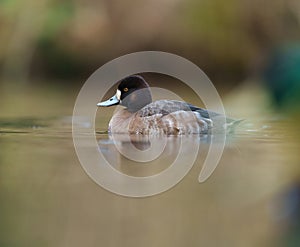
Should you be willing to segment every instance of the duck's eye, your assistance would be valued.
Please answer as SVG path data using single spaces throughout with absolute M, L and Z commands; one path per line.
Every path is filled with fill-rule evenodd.
M 123 91 L 126 92 L 128 91 L 128 88 L 124 88 Z

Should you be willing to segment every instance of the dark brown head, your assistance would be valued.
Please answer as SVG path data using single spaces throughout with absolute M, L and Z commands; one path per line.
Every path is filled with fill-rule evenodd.
M 126 107 L 129 112 L 135 112 L 141 109 L 145 106 L 152 102 L 152 98 L 151 93 L 149 86 L 145 80 L 141 76 L 137 75 L 132 75 L 121 80 L 119 85 L 117 89 L 116 95 L 106 101 L 98 103 L 97 106 L 109 106 L 116 105 L 120 104 Z

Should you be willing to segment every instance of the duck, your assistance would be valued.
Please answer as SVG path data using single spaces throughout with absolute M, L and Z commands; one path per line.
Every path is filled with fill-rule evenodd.
M 99 107 L 109 107 L 117 105 L 123 106 L 124 108 L 114 114 L 109 122 L 108 133 L 131 134 L 139 134 L 143 135 L 156 134 L 175 135 L 198 134 L 210 134 L 213 127 L 214 128 L 220 125 L 216 124 L 221 117 L 224 119 L 223 115 L 193 105 L 182 101 L 172 100 L 158 100 L 153 102 L 150 87 L 143 77 L 139 75 L 131 75 L 121 80 L 118 85 L 115 95 L 106 101 L 100 102 L 96 105 Z M 226 125 L 231 125 L 236 121 L 232 119 L 226 118 Z

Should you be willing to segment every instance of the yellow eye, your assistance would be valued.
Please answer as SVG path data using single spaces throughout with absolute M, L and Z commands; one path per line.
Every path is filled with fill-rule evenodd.
M 123 91 L 126 92 L 128 91 L 128 88 L 124 88 Z

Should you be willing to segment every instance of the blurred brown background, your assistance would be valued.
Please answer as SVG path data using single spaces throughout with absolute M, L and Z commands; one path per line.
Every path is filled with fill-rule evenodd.
M 300 0 L 152 0 L 140 1 L 92 0 L 88 1 L 78 0 L 0 0 L 0 247 L 25 246 L 189 246 L 299 246 L 300 218 L 299 154 L 300 64 Z M 201 185 L 196 182 L 201 164 L 201 157 L 197 160 L 197 164 L 184 180 L 171 190 L 156 197 L 142 199 L 124 198 L 108 192 L 98 186 L 83 172 L 74 150 L 71 134 L 71 117 L 76 96 L 87 78 L 99 67 L 109 61 L 122 55 L 143 50 L 156 50 L 174 53 L 190 60 L 200 67 L 211 79 L 223 99 L 226 111 L 233 117 L 245 119 L 244 125 L 228 142 L 219 166 L 209 181 Z M 164 87 L 172 89 L 192 104 L 198 102 L 186 87 L 163 80 Z M 98 109 L 97 129 L 105 131 L 113 109 Z M 149 77 L 150 84 L 158 85 L 160 77 Z M 108 143 L 107 134 L 98 137 Z M 120 157 L 113 152 L 112 157 Z
M 2 0 L 0 4 L 0 41 L 0 62 L 4 82 L 8 78 L 31 82 L 33 78 L 52 79 L 62 79 L 66 81 L 81 81 L 102 64 L 121 55 L 142 50 L 158 50 L 175 53 L 191 60 L 204 70 L 212 80 L 221 83 L 237 83 L 261 68 L 264 61 L 273 50 L 281 45 L 299 42 L 300 8 L 297 0 L 266 0 L 262 1 L 236 0 L 223 1 L 219 0 L 191 0 L 117 1 L 113 0 L 101 1 L 82 1 L 78 0 L 68 1 L 40 0 L 19 1 L 13 0 Z

